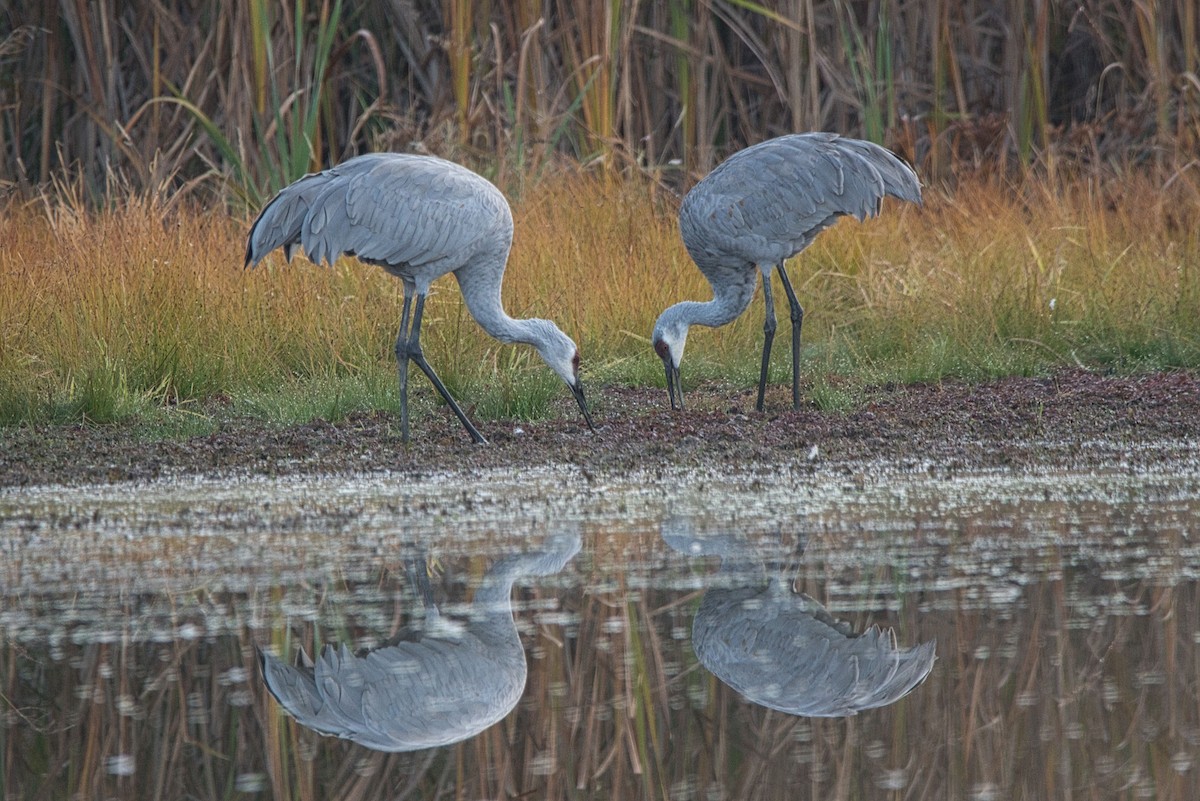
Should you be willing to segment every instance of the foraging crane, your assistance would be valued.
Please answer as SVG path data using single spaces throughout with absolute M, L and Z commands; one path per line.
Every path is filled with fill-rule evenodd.
M 575 532 L 553 536 L 540 551 L 506 557 L 496 562 L 486 573 L 469 607 L 470 616 L 465 625 L 443 623 L 433 602 L 425 564 L 406 566 L 424 604 L 425 623 L 358 657 L 345 646 L 326 645 L 314 664 L 301 649 L 297 666 L 290 665 L 260 650 L 260 666 L 268 691 L 298 723 L 325 735 L 348 739 L 369 748 L 387 752 L 411 751 L 447 745 L 468 739 L 504 718 L 517 705 L 526 684 L 527 663 L 512 611 L 511 592 L 515 581 L 524 576 L 550 575 L 561 571 L 580 549 L 581 539 Z
M 690 324 L 720 327 L 740 316 L 752 301 L 758 273 L 762 274 L 765 305 L 764 342 L 756 410 L 763 410 L 770 352 L 776 326 L 771 274 L 777 271 L 789 302 L 792 327 L 792 391 L 794 408 L 799 408 L 799 354 L 803 312 L 787 275 L 783 262 L 805 249 L 816 236 L 846 214 L 861 220 L 878 214 L 884 194 L 920 204 L 922 191 L 916 174 L 892 153 L 874 143 L 818 132 L 780 136 L 735 153 L 691 189 L 680 206 L 679 223 L 683 241 L 690 255 L 712 287 L 715 298 L 707 302 L 683 301 L 667 308 L 657 319 L 652 336 L 653 346 L 664 364 L 671 407 L 684 408 L 679 369 Z
M 502 342 L 530 344 L 571 389 L 590 429 L 594 430 L 579 376 L 579 356 L 576 344 L 550 320 L 510 318 L 501 305 L 501 286 L 514 226 L 508 202 L 493 184 L 462 166 L 434 157 L 405 154 L 383 153 L 358 156 L 330 169 L 302 177 L 273 198 L 255 220 L 247 241 L 246 266 L 255 265 L 274 249 L 282 247 L 289 262 L 298 245 L 314 263 L 333 262 L 343 253 L 380 267 L 403 281 L 404 299 L 400 328 L 395 347 L 398 366 L 402 440 L 409 441 L 407 390 L 408 365 L 410 358 L 426 375 L 477 443 L 486 443 L 425 359 L 419 340 L 424 304 L 432 281 L 453 271 L 469 312 L 488 334 Z
M 688 555 L 721 555 L 722 563 L 713 585 L 705 592 L 693 621 L 692 646 L 701 664 L 747 700 L 792 715 L 815 717 L 840 717 L 895 703 L 926 679 L 935 661 L 936 640 L 905 649 L 898 647 L 894 631 L 874 627 L 856 636 L 845 622 L 836 621 L 821 604 L 807 595 L 794 593 L 785 577 L 766 570 L 761 557 L 743 537 L 698 532 L 691 518 L 670 517 L 662 523 L 661 536 L 674 549 Z

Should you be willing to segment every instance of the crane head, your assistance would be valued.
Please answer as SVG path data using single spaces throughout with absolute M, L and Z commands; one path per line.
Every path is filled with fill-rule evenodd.
M 685 323 L 665 321 L 663 313 L 655 327 L 652 339 L 655 351 L 663 362 L 666 376 L 666 382 L 672 409 L 683 409 L 683 395 L 679 372 L 679 368 L 687 338 L 688 327 Z M 676 394 L 678 394 L 678 406 L 676 406 Z
M 561 331 L 551 321 L 533 321 L 539 324 L 540 331 L 532 342 L 545 362 L 570 388 L 591 431 L 596 431 L 587 406 L 583 388 L 579 375 L 580 367 L 580 358 L 578 349 L 573 340 Z

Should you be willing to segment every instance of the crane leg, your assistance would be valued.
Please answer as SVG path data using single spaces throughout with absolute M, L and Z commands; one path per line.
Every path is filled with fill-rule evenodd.
M 764 274 L 763 279 L 764 298 L 765 302 L 764 339 L 760 377 L 756 406 L 756 410 L 760 412 L 764 411 L 764 403 L 771 349 L 777 325 L 774 303 L 769 274 Z
M 406 577 L 412 590 L 422 605 L 423 615 L 423 625 L 431 624 L 439 615 L 430 580 L 428 558 L 423 555 L 419 558 L 414 557 L 403 560 Z
M 395 351 L 397 359 L 400 401 L 401 425 L 402 442 L 409 443 L 409 418 L 407 400 L 408 366 L 409 358 L 407 348 L 408 331 L 412 301 L 411 295 L 405 291 L 401 324 L 396 342 Z
M 412 325 L 411 333 L 406 348 L 408 357 L 412 359 L 425 374 L 450 407 L 467 430 L 473 441 L 478 444 L 487 444 L 486 440 L 470 421 L 433 370 L 425 358 L 419 342 L 420 329 L 426 295 L 418 294 Z
M 801 334 L 804 312 L 793 289 L 783 263 L 779 263 L 777 270 L 781 278 L 784 289 L 788 299 L 792 326 L 792 381 L 793 409 L 800 409 L 799 370 Z

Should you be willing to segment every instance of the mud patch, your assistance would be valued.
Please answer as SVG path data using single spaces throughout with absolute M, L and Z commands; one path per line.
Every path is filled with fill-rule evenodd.
M 399 440 L 397 416 L 386 411 L 360 415 L 334 423 L 319 421 L 279 429 L 251 419 L 225 419 L 216 433 L 184 440 L 141 441 L 130 425 L 0 428 L 0 486 L 97 483 L 192 476 L 287 475 L 388 471 L 398 476 L 575 463 L 586 475 L 681 467 L 854 472 L 861 464 L 885 462 L 900 470 L 969 471 L 1000 468 L 1139 469 L 1198 458 L 1200 443 L 1200 376 L 1188 371 L 1117 377 L 1070 369 L 1046 378 L 1011 378 L 977 385 L 950 381 L 934 385 L 881 386 L 870 391 L 862 406 L 850 413 L 791 410 L 786 388 L 776 387 L 768 397 L 768 412 L 754 413 L 753 394 L 713 385 L 690 391 L 687 412 L 671 412 L 661 389 L 607 387 L 593 395 L 598 434 L 589 434 L 565 390 L 559 418 L 536 422 L 480 421 L 489 446 L 473 446 L 448 409 L 414 420 L 412 443 L 406 446 Z

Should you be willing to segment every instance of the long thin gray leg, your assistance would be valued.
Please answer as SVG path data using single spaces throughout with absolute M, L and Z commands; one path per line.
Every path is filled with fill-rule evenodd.
M 476 444 L 487 444 L 486 440 L 470 421 L 425 359 L 419 341 L 420 329 L 425 299 L 425 294 L 418 294 L 412 325 L 411 335 L 407 345 L 408 356 L 415 362 L 431 381 L 436 389 L 446 401 L 470 435 Z
M 439 618 L 440 614 L 436 604 L 429 576 L 428 560 L 423 549 L 407 543 L 406 548 L 412 548 L 421 555 L 403 558 L 404 570 L 410 592 L 421 605 L 421 614 L 419 618 L 415 610 L 410 613 L 408 623 L 403 627 L 370 651 L 395 646 L 404 641 L 417 641 L 431 633 Z
M 409 558 L 404 560 L 404 565 L 406 576 L 413 591 L 422 605 L 423 611 L 423 620 L 421 625 L 427 629 L 437 619 L 439 612 L 435 600 L 429 576 L 428 558 L 423 555 L 418 558 Z
M 412 298 L 406 286 L 404 296 L 402 318 L 395 348 L 397 360 L 399 384 L 402 440 L 405 444 L 409 442 L 409 418 L 407 398 L 408 370 L 409 355 L 407 348 L 408 331 Z
M 768 376 L 770 353 L 777 325 L 773 296 L 769 274 L 763 276 L 764 301 L 765 299 L 764 341 L 759 386 L 756 404 L 756 410 L 762 412 L 764 408 L 765 393 Z
M 792 379 L 793 409 L 800 409 L 799 370 L 801 334 L 804 311 L 798 300 L 782 263 L 777 268 L 789 303 L 792 326 Z

